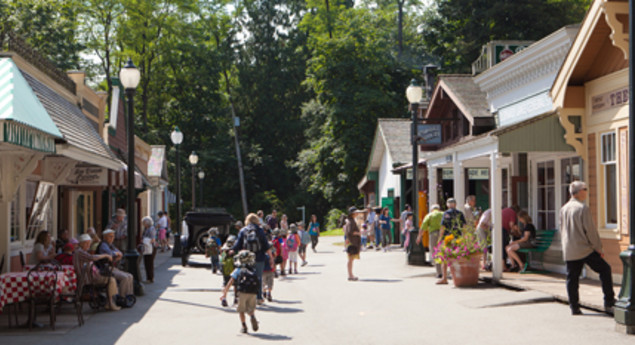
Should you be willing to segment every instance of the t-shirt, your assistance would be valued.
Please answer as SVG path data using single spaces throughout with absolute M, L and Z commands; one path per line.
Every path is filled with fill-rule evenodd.
M 502 228 L 508 232 L 512 231 L 511 230 L 510 225 L 509 227 L 510 222 L 515 225 L 517 223 L 516 220 L 516 213 L 513 209 L 508 207 L 509 208 L 506 208 L 501 211 L 502 223 Z
M 431 212 L 425 217 L 421 227 L 422 230 L 432 232 L 439 231 L 442 223 L 444 213 L 437 209 L 436 209 Z
M 38 253 L 43 253 L 44 256 L 47 256 L 54 252 L 54 247 L 51 245 L 47 248 L 46 249 L 42 243 L 36 243 L 33 248 L 32 254 L 31 255 L 29 261 L 30 264 L 35 265 L 39 263 L 38 258 L 37 260 Z
M 443 215 L 442 226 L 444 226 L 446 230 L 459 231 L 466 223 L 465 218 L 462 212 L 456 209 L 447 209 Z
M 386 222 L 379 225 L 381 225 L 381 229 L 386 230 L 390 230 L 391 226 L 390 222 L 391 220 L 391 218 L 387 216 L 381 215 L 379 216 L 379 220 L 384 221 Z
M 369 213 L 367 218 L 367 222 L 371 224 L 374 223 L 376 216 L 375 212 L 372 209 Z
M 491 213 L 491 209 L 487 209 L 482 215 L 478 224 L 477 228 L 480 229 L 486 230 L 490 230 L 492 225 Z
M 536 231 L 536 230 L 533 224 L 529 223 L 524 226 L 523 234 L 524 236 L 524 232 L 530 232 L 529 243 L 532 243 L 530 244 L 535 245 Z
M 320 224 L 317 222 L 311 222 L 309 225 L 309 234 L 313 236 L 317 236 L 318 234 L 317 229 L 319 228 Z
M 236 281 L 238 280 L 240 274 L 241 268 L 239 267 L 237 268 L 235 268 L 233 272 L 232 272 L 230 276 Z
M 273 269 L 270 263 L 270 258 L 268 254 L 265 254 L 264 269 L 263 271 L 266 272 L 272 272 L 273 270 Z

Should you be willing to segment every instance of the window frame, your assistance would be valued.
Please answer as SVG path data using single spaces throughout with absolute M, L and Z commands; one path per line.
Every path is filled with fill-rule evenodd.
M 617 180 L 618 178 L 617 155 L 617 135 L 616 131 L 608 131 L 610 132 L 600 133 L 600 149 L 601 155 L 599 164 L 602 166 L 602 179 L 601 184 L 603 188 L 603 210 L 603 218 L 604 228 L 613 230 L 617 229 L 619 220 L 619 212 L 618 208 L 619 196 L 619 190 L 617 190 L 619 184 Z M 615 199 L 613 203 L 615 209 L 616 221 L 615 223 L 609 223 L 609 217 L 608 203 L 609 197 L 609 189 L 607 183 L 608 182 L 607 178 L 608 174 L 607 171 L 609 166 L 613 166 L 614 172 L 614 181 L 615 189 L 613 192 Z M 607 149 L 613 149 L 613 152 L 607 154 L 605 147 L 605 137 L 613 137 L 607 143 L 612 146 Z

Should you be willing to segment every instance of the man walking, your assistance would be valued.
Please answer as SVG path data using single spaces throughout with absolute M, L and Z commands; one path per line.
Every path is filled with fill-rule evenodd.
M 439 237 L 439 241 L 443 241 L 446 235 L 452 234 L 456 236 L 460 235 L 463 227 L 466 223 L 465 217 L 461 211 L 456 209 L 456 200 L 453 198 L 449 198 L 446 203 L 447 209 L 443 214 L 440 231 Z M 442 266 L 441 278 L 435 284 L 447 284 L 447 265 L 445 262 Z
M 602 244 L 597 229 L 593 223 L 592 216 L 589 208 L 584 202 L 587 198 L 587 187 L 585 183 L 580 181 L 574 181 L 569 185 L 569 190 L 572 197 L 560 210 L 560 226 L 563 256 L 566 263 L 567 275 L 566 286 L 572 315 L 582 315 L 579 304 L 579 279 L 584 263 L 599 274 L 604 295 L 604 305 L 606 313 L 612 313 L 615 302 L 611 272 L 611 268 L 603 258 Z
M 427 214 L 423 221 L 419 231 L 419 233 L 416 241 L 418 245 L 422 242 L 423 232 L 428 231 L 429 235 L 429 240 L 430 256 L 432 262 L 436 259 L 433 257 L 434 249 L 439 242 L 439 233 L 444 213 L 440 210 L 440 206 L 438 204 L 434 204 L 431 208 L 431 212 Z M 436 277 L 441 279 L 442 275 L 442 269 L 441 265 L 435 262 L 434 265 L 437 273 Z

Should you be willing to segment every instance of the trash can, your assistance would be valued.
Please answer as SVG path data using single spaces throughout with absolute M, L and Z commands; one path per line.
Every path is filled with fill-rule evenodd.
M 427 265 L 425 250 L 422 243 L 418 244 L 416 240 L 418 235 L 418 230 L 410 230 L 408 236 L 409 234 L 409 242 L 407 258 L 408 264 L 411 265 L 423 266 Z

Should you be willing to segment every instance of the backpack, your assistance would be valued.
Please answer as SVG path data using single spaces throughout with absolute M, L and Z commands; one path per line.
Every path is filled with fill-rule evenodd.
M 297 235 L 291 234 L 287 239 L 286 243 L 288 248 L 290 251 L 294 251 L 297 250 L 297 246 L 298 244 L 296 243 Z
M 261 243 L 257 233 L 257 227 L 251 223 L 246 229 L 247 229 L 244 235 L 243 244 L 243 248 L 252 252 L 256 253 L 261 251 Z
M 302 231 L 301 240 L 301 244 L 306 245 L 308 245 L 310 242 L 311 244 L 311 238 L 308 232 L 309 231 Z
M 223 253 L 222 264 L 222 271 L 224 276 L 230 276 L 234 269 L 234 260 L 232 256 L 231 256 L 226 252 Z
M 215 256 L 219 255 L 219 247 L 216 238 L 217 237 L 211 236 L 207 238 L 206 247 L 206 252 L 207 256 Z
M 256 274 L 255 270 L 244 267 L 240 269 L 240 272 L 238 278 L 237 287 L 238 285 L 238 291 L 244 293 L 256 294 L 258 292 L 259 280 Z

